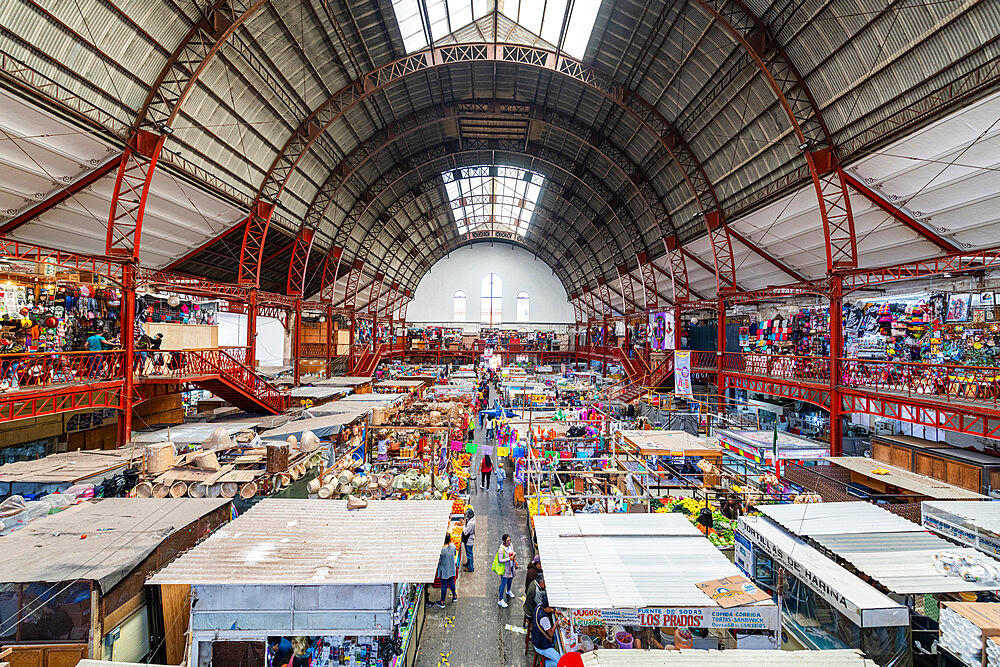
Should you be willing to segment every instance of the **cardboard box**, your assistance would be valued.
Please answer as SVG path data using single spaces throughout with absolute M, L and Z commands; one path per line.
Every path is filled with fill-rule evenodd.
M 698 588 L 724 608 L 749 605 L 757 602 L 771 599 L 769 594 L 762 591 L 754 584 L 744 577 L 738 575 L 725 578 L 706 581 L 696 584 Z

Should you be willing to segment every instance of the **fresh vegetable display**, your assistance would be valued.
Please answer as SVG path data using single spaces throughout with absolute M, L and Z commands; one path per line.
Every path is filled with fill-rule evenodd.
M 697 518 L 702 508 L 706 506 L 705 501 L 700 501 L 690 498 L 680 498 L 673 497 L 664 499 L 651 501 L 652 510 L 657 513 L 664 513 L 671 512 L 685 514 L 693 525 L 697 525 Z M 707 538 L 715 545 L 719 547 L 729 547 L 734 545 L 734 523 L 721 514 L 716 508 L 708 504 L 713 513 L 713 528 L 708 531 Z

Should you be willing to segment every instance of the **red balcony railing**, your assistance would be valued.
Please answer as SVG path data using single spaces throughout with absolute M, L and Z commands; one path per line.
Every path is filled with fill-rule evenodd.
M 840 385 L 847 387 L 905 394 L 911 396 L 927 396 L 947 401 L 984 402 L 996 406 L 1000 397 L 1000 367 L 961 365 L 854 359 L 840 359 Z
M 119 350 L 96 352 L 67 352 L 8 354 L 0 354 L 0 381 L 6 382 L 8 389 L 44 388 L 56 384 L 93 382 L 103 380 L 123 380 L 125 368 L 124 352 Z
M 830 383 L 830 362 L 828 357 L 803 357 L 791 355 L 776 355 L 729 353 L 723 353 L 723 372 L 738 373 L 782 379 L 789 379 L 822 383 Z

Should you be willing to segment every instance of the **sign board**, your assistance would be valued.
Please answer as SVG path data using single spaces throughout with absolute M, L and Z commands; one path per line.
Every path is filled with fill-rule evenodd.
M 729 608 L 737 606 L 743 606 L 770 599 L 769 595 L 760 590 L 755 584 L 741 576 L 732 576 L 699 583 L 695 586 L 724 608 Z
M 778 623 L 778 614 L 777 607 L 772 605 L 731 607 L 727 609 L 717 607 L 657 608 L 619 609 L 575 609 L 572 613 L 572 622 L 576 625 L 586 626 L 601 625 L 628 625 L 650 627 L 680 627 L 714 629 L 730 629 L 776 630 Z

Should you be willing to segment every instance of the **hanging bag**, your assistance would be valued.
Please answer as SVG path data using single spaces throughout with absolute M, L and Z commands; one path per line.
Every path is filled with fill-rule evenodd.
M 499 550 L 495 555 L 494 560 L 492 566 L 492 570 L 497 574 L 502 577 L 504 575 L 505 569 L 504 564 L 499 561 Z

